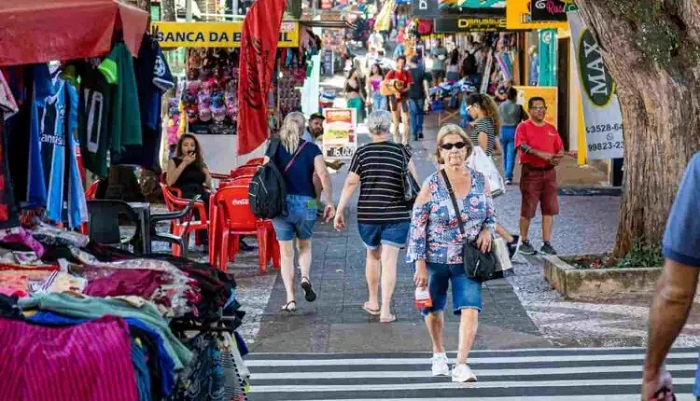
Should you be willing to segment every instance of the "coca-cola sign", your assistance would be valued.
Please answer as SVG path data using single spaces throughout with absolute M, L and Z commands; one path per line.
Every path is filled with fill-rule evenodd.
M 578 9 L 573 0 L 530 0 L 530 12 L 532 21 L 567 21 L 566 13 L 569 11 L 573 11 Z

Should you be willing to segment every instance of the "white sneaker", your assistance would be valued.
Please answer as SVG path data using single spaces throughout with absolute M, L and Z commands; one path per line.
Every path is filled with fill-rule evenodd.
M 450 372 L 448 364 L 448 360 L 446 356 L 437 355 L 432 357 L 432 376 L 449 376 Z
M 455 365 L 452 371 L 452 382 L 473 382 L 477 381 L 476 376 L 466 364 L 458 364 L 460 365 Z

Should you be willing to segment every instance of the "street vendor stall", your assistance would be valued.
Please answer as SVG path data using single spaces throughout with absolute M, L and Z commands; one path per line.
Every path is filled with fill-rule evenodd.
M 237 94 L 238 89 L 240 48 L 242 36 L 243 21 L 229 22 L 203 22 L 199 23 L 159 22 L 153 24 L 153 33 L 163 48 L 187 47 L 186 66 L 186 80 L 178 89 L 178 96 L 182 101 L 178 118 L 181 133 L 187 131 L 196 134 L 202 147 L 203 155 L 211 171 L 227 173 L 251 159 L 262 156 L 262 149 L 238 157 L 237 121 L 239 108 Z M 280 30 L 276 70 L 271 78 L 273 83 L 268 99 L 268 124 L 272 133 L 276 130 L 282 117 L 290 112 L 301 109 L 301 93 L 297 88 L 302 86 L 306 73 L 303 57 L 299 56 L 300 36 L 299 23 L 292 21 L 284 21 Z

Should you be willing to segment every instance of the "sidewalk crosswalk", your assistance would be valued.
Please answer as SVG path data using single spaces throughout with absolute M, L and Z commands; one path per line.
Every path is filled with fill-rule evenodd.
M 432 377 L 430 373 L 430 354 L 251 354 L 246 362 L 252 373 L 250 397 L 251 401 L 340 400 L 365 401 L 391 400 L 395 401 L 464 400 L 513 401 L 547 400 L 556 401 L 638 401 L 644 350 L 640 348 L 579 349 L 548 349 L 485 351 L 475 351 L 470 356 L 469 365 L 478 377 L 477 383 L 452 383 L 448 377 Z M 697 349 L 679 348 L 672 351 L 666 364 L 674 378 L 674 385 L 679 401 L 696 400 L 691 394 L 698 355 Z

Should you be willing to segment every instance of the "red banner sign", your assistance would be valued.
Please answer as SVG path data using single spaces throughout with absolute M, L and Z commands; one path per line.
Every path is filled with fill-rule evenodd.
M 248 154 L 264 143 L 268 136 L 268 94 L 272 80 L 281 25 L 286 0 L 256 0 L 247 12 L 243 25 L 240 52 L 238 97 L 239 103 L 238 130 L 238 155 Z

